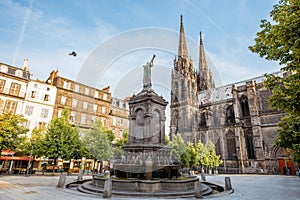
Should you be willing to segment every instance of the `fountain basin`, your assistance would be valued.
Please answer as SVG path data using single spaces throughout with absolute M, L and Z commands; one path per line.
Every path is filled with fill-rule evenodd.
M 178 197 L 185 197 L 194 195 L 194 186 L 195 182 L 199 181 L 199 178 L 195 176 L 187 177 L 181 179 L 153 179 L 149 180 L 131 179 L 127 179 L 111 178 L 112 182 L 112 195 L 119 196 L 142 196 L 146 197 L 150 196 L 155 197 L 165 197 L 169 196 Z M 103 193 L 104 185 L 107 178 L 100 177 L 94 176 L 92 180 L 81 184 L 77 189 L 82 192 L 93 194 L 99 194 Z M 202 184 L 202 191 L 203 195 L 207 195 L 212 193 L 213 191 L 210 187 L 205 184 Z

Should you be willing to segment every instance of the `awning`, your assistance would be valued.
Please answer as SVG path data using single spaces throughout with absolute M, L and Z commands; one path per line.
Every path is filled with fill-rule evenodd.
M 30 157 L 1 157 L 0 160 L 14 160 L 29 161 L 30 159 Z M 32 158 L 31 158 L 32 161 L 36 159 Z
M 12 156 L 16 153 L 10 150 L 2 150 L 1 155 L 6 156 Z

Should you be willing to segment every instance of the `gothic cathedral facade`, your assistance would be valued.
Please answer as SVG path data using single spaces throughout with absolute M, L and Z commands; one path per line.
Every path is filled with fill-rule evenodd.
M 223 161 L 223 165 L 219 167 L 219 171 L 227 173 L 256 173 L 258 172 L 271 174 L 278 173 L 295 173 L 294 164 L 287 157 L 284 150 L 273 144 L 277 137 L 277 124 L 284 113 L 270 108 L 268 105 L 267 100 L 272 93 L 263 87 L 263 76 L 215 88 L 212 74 L 208 67 L 206 59 L 202 37 L 200 32 L 199 57 L 199 64 L 197 72 L 193 64 L 193 60 L 189 57 L 186 42 L 182 17 L 181 15 L 180 26 L 180 31 L 178 53 L 174 60 L 174 66 L 171 77 L 170 132 L 170 141 L 177 134 L 181 134 L 182 138 L 187 142 L 198 143 L 198 141 L 205 143 L 211 140 L 215 145 L 216 154 L 220 154 Z M 280 72 L 276 75 L 285 76 L 285 73 Z

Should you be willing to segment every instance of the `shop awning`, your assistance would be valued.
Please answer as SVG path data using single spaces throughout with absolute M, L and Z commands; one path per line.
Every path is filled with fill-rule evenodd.
M 29 161 L 30 159 L 30 157 L 1 157 L 0 160 L 14 160 Z M 31 158 L 32 161 L 36 159 L 32 158 Z

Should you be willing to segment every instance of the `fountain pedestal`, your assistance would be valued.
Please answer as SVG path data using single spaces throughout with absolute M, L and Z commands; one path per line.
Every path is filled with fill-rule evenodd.
M 116 176 L 122 178 L 137 178 L 149 180 L 153 178 L 171 178 L 172 174 L 170 171 L 171 169 L 175 170 L 179 167 L 174 165 L 170 157 L 170 148 L 165 143 L 165 110 L 168 102 L 164 100 L 162 96 L 157 95 L 152 89 L 145 89 L 131 98 L 129 102 L 130 115 L 129 116 L 129 124 L 128 143 L 124 144 L 122 147 L 124 155 L 114 163 L 114 168 L 116 171 Z

